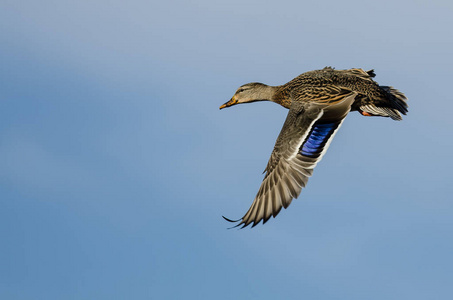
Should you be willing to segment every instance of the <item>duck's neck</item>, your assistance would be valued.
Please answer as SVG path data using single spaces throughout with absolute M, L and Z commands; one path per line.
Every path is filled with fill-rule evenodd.
M 253 94 L 252 94 L 251 98 L 255 101 L 272 101 L 274 95 L 276 91 L 276 87 L 263 84 L 259 83 L 256 83 L 256 85 L 252 91 Z
M 264 101 L 271 101 L 281 105 L 286 108 L 290 109 L 291 101 L 290 96 L 288 90 L 285 86 L 269 86 L 261 83 L 254 88 L 253 95 L 241 103 L 247 102 Z
M 276 86 L 271 88 L 273 88 L 273 93 L 272 97 L 270 101 L 272 101 L 279 104 L 288 109 L 290 108 L 291 104 L 291 100 L 289 92 L 284 86 Z

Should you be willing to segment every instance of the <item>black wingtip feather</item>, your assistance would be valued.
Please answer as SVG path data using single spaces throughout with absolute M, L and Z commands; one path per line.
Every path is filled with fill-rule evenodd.
M 241 219 L 236 220 L 232 220 L 224 216 L 222 216 L 225 220 L 229 222 L 234 223 L 241 221 Z
M 243 220 L 242 219 L 234 220 L 232 220 L 224 216 L 221 216 L 227 221 L 233 223 L 240 222 L 240 223 L 235 225 L 236 226 L 229 227 L 226 229 L 231 229 L 236 228 L 243 224 L 244 223 L 239 221 Z M 241 229 L 245 227 L 245 226 L 242 227 L 238 229 Z
M 371 77 L 374 78 L 376 75 L 374 71 L 374 69 L 372 69 L 365 72 Z
M 251 228 L 253 228 L 261 222 L 259 221 L 257 222 L 253 222 L 253 224 Z

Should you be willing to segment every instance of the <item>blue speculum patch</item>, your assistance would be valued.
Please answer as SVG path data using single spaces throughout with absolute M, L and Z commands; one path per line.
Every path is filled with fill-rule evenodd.
M 310 134 L 302 146 L 300 152 L 302 155 L 310 157 L 318 157 L 322 151 L 326 143 L 334 131 L 337 127 L 339 123 L 335 122 L 336 123 L 329 123 L 317 124 L 315 123 Z

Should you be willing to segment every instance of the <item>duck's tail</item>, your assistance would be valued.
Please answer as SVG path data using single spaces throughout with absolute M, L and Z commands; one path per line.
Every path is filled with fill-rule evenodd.
M 389 117 L 395 120 L 402 120 L 401 114 L 405 115 L 408 111 L 407 98 L 403 93 L 396 89 L 390 86 L 379 86 L 386 95 L 386 101 L 382 101 L 382 105 L 377 106 L 372 103 L 360 106 L 360 110 L 363 115 L 370 116 L 378 116 Z

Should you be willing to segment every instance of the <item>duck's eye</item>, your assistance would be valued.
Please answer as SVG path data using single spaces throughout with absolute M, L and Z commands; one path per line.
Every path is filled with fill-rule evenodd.
M 242 88 L 239 88 L 241 89 L 238 89 L 237 93 L 240 93 L 244 91 L 246 89 Z

